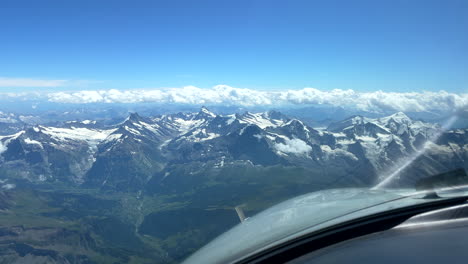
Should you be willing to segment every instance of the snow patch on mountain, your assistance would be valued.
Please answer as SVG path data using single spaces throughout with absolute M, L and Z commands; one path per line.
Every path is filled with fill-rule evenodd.
M 41 144 L 39 141 L 33 140 L 29 138 L 25 138 L 24 141 L 26 144 L 30 144 L 37 145 L 41 148 L 43 148 L 42 142 Z
M 243 115 L 237 118 L 241 124 L 254 124 L 263 129 L 267 128 L 268 127 L 275 127 L 283 124 L 284 122 L 281 120 L 269 119 L 266 115 L 268 114 L 264 113 L 250 113 L 248 112 Z
M 135 135 L 141 136 L 141 134 L 138 130 L 131 128 L 127 126 L 124 126 L 125 130 L 126 130 Z
M 273 141 L 276 141 L 277 138 L 280 138 L 284 140 L 289 140 L 289 138 L 287 136 L 274 133 L 270 132 L 268 132 L 266 136 L 268 138 Z
M 5 153 L 3 152 L 7 151 L 8 147 L 7 149 L 8 142 L 1 142 L 0 140 L 0 154 Z
M 88 120 L 84 120 L 80 123 L 87 124 L 96 124 L 96 121 Z
M 204 121 L 205 120 L 192 120 L 194 119 L 185 120 L 181 118 L 175 118 L 173 120 L 177 126 L 180 133 L 185 133 L 192 129 L 201 125 Z
M 216 115 L 208 110 L 206 107 L 202 107 L 200 111 L 205 114 L 207 114 L 207 115 L 212 117 L 216 117 Z
M 226 120 L 226 124 L 229 125 L 231 125 L 236 119 L 236 118 L 235 114 L 230 115 L 226 116 L 230 118 Z
M 160 132 L 160 127 L 156 124 L 152 125 L 142 121 L 138 122 L 133 124 L 140 129 L 146 129 L 150 131 L 155 134 L 162 135 L 161 130 Z
M 4 136 L 0 136 L 0 154 L 1 154 L 6 151 L 7 151 L 9 142 L 17 138 L 23 134 L 25 133 L 25 131 L 21 131 L 17 133 L 12 135 Z
M 47 127 L 43 126 L 39 126 L 40 130 L 45 134 L 58 141 L 65 141 L 70 140 L 81 141 L 85 141 L 89 144 L 94 146 L 98 144 L 102 141 L 106 139 L 109 135 L 115 131 L 116 129 L 101 130 L 84 128 L 74 128 L 76 127 L 69 128 Z
M 361 141 L 368 142 L 373 142 L 378 138 L 376 138 L 369 136 L 356 136 L 356 140 L 357 139 Z
M 402 112 L 398 112 L 389 116 L 378 119 L 377 120 L 381 123 L 386 124 L 390 122 L 392 120 L 396 121 L 395 122 L 408 124 L 412 122 L 412 121 L 407 115 Z M 374 121 L 371 119 L 369 119 L 369 121 Z
M 192 142 L 197 142 L 209 140 L 216 138 L 220 136 L 219 134 L 207 132 L 206 129 L 202 128 L 204 129 L 198 129 L 192 132 L 191 135 L 187 135 L 185 138 Z
M 356 141 L 352 139 L 345 138 L 343 139 L 337 139 L 337 144 L 344 145 L 354 144 Z
M 90 125 L 94 125 L 98 122 L 94 120 L 84 120 L 82 121 L 68 121 L 64 123 L 69 124 L 79 124 Z

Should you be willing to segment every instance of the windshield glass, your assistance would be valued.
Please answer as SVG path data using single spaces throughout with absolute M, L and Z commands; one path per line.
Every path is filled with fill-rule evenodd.
M 466 186 L 462 188 L 439 189 L 440 196 L 428 196 L 428 192 L 423 192 L 407 194 L 383 191 L 371 191 L 363 189 L 332 189 L 300 196 L 274 206 L 249 219 L 245 220 L 240 224 L 218 237 L 191 256 L 183 263 L 202 263 L 206 262 L 219 263 L 235 263 L 247 256 L 251 256 L 262 251 L 282 244 L 308 234 L 325 229 L 334 227 L 336 225 L 371 215 L 420 204 L 430 203 L 436 200 L 450 199 L 454 194 L 459 197 L 468 195 L 468 190 Z
M 468 74 L 468 21 L 466 1 L 318 1 L 78 1 L 42 1 L 3 1 L 0 5 L 0 25 L 3 37 L 0 45 L 0 263 L 180 263 L 193 254 L 192 264 L 207 252 L 227 261 L 301 233 L 366 214 L 419 203 L 435 198 L 462 195 L 461 187 L 468 185 Z

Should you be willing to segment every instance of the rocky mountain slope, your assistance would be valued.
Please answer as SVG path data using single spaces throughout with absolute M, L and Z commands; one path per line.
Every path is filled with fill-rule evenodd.
M 155 176 L 170 174 L 170 167 L 177 164 L 203 163 L 207 166 L 222 166 L 239 162 L 262 166 L 281 165 L 298 166 L 323 170 L 321 177 L 346 173 L 350 179 L 371 183 L 382 177 L 384 172 L 428 145 L 432 146 L 422 155 L 428 165 L 421 169 L 426 173 L 450 169 L 455 166 L 466 167 L 466 130 L 444 131 L 437 125 L 412 120 L 401 112 L 384 118 L 372 119 L 360 116 L 354 116 L 337 123 L 333 123 L 325 130 L 316 130 L 296 119 L 292 119 L 277 112 L 235 114 L 223 116 L 215 114 L 203 107 L 198 113 L 180 113 L 147 118 L 134 113 L 122 122 L 111 126 L 101 126 L 94 121 L 68 122 L 56 127 L 48 126 L 35 126 L 13 134 L 0 137 L 0 163 L 3 179 L 25 179 L 32 182 L 65 182 L 80 185 L 105 187 L 121 189 L 140 189 Z

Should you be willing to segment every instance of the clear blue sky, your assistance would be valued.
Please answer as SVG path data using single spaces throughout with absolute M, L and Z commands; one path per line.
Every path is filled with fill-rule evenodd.
M 463 93 L 468 87 L 468 0 L 435 0 L 301 1 L 286 0 L 278 1 L 221 1 L 116 1 L 36 1 L 4 1 L 0 1 L 0 77 L 79 80 L 97 81 L 85 84 L 76 84 L 56 89 L 110 88 L 127 89 L 134 88 L 195 86 L 210 87 L 217 84 L 260 89 L 295 89 L 311 87 L 327 90 L 337 88 L 364 91 L 376 90 L 397 91 L 444 90 Z

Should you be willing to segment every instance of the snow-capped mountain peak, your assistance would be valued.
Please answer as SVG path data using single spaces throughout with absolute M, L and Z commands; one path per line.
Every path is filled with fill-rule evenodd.
M 388 125 L 390 122 L 394 122 L 400 124 L 409 124 L 413 122 L 407 115 L 402 112 L 398 112 L 389 116 L 378 119 L 378 123 L 379 122 L 384 125 Z
M 62 123 L 56 126 L 36 126 L 8 136 L 0 136 L 0 165 L 4 168 L 15 170 L 20 163 L 28 173 L 27 179 L 45 179 L 54 175 L 54 171 L 71 175 L 71 181 L 78 182 L 86 181 L 86 177 L 97 177 L 101 184 L 110 182 L 101 178 L 113 174 L 116 166 L 130 174 L 135 173 L 131 166 L 141 166 L 140 173 L 150 173 L 143 178 L 152 176 L 156 166 L 164 166 L 172 163 L 207 162 L 223 157 L 223 162 L 235 162 L 247 160 L 253 164 L 268 165 L 280 164 L 297 165 L 314 168 L 346 166 L 350 169 L 362 166 L 373 166 L 372 170 L 382 170 L 396 159 L 410 155 L 419 149 L 439 131 L 435 125 L 413 120 L 401 113 L 378 119 L 355 116 L 330 125 L 328 129 L 318 131 L 298 119 L 287 118 L 278 112 L 250 113 L 225 115 L 216 115 L 203 108 L 199 112 L 171 114 L 150 118 L 141 116 L 135 113 L 129 115 L 123 122 L 105 127 L 93 126 L 94 121 Z M 458 130 L 454 132 L 447 132 L 435 146 L 434 155 L 440 152 L 446 154 L 464 158 L 468 132 Z M 47 177 L 36 175 L 38 171 L 42 173 L 49 173 Z M 54 164 L 54 159 L 60 156 L 63 160 Z
M 237 120 L 242 124 L 254 124 L 258 126 L 263 129 L 269 127 L 276 127 L 282 125 L 287 120 L 279 119 L 274 119 L 274 117 L 280 117 L 273 114 L 273 115 L 268 112 L 260 113 L 255 113 L 245 112 L 244 114 L 240 115 L 236 115 Z
M 207 109 L 205 106 L 203 106 L 193 119 L 196 120 L 207 120 L 212 119 L 216 117 L 216 114 L 215 114 Z
M 134 112 L 132 113 L 130 113 L 128 117 L 125 119 L 124 123 L 129 122 L 133 122 L 131 123 L 143 121 L 144 120 L 138 113 Z
M 207 109 L 205 106 L 202 106 L 200 110 L 200 112 L 204 113 L 212 117 L 216 117 L 216 114 L 215 114 Z

